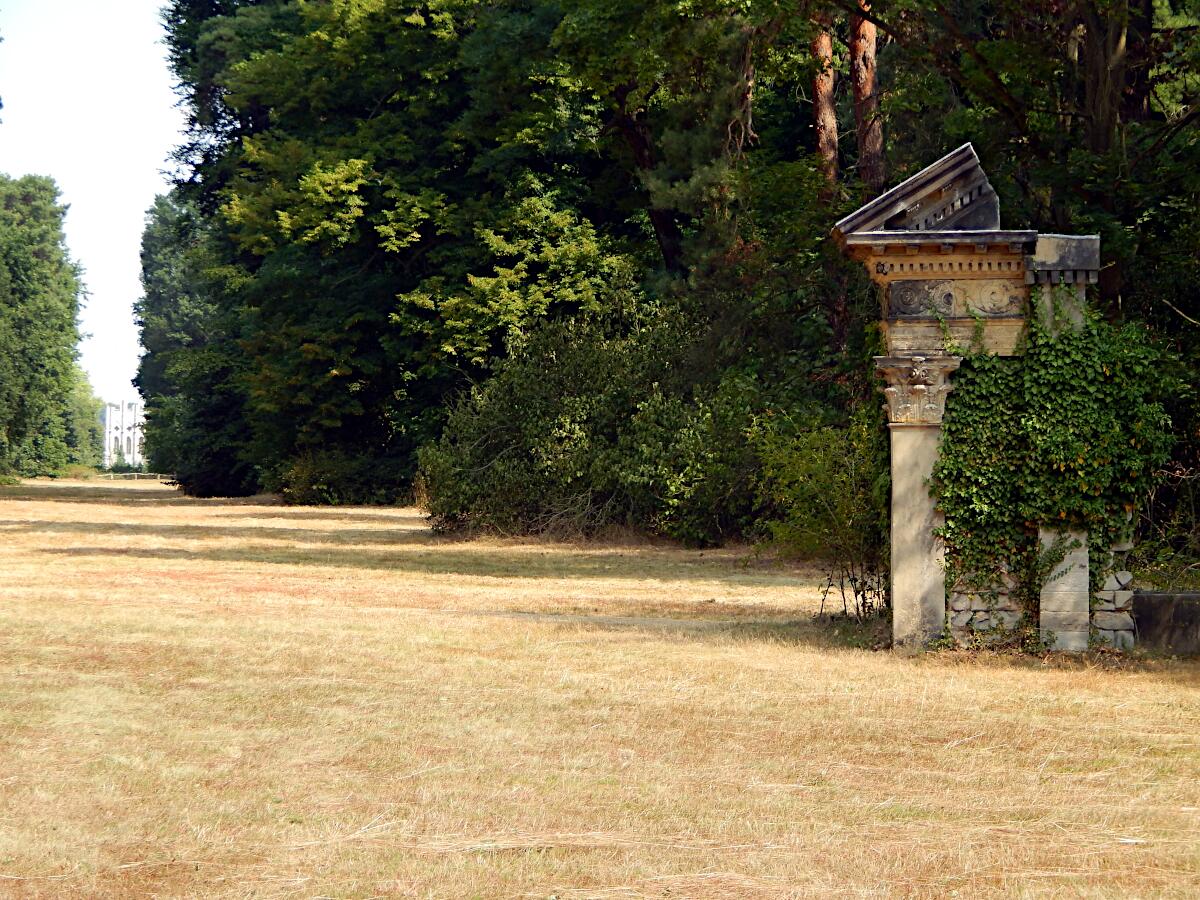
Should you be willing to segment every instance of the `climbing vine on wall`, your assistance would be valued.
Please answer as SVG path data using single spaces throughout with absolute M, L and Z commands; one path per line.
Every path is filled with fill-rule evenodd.
M 1035 299 L 1035 306 L 1054 310 L 1049 315 L 1032 315 L 1024 356 L 1003 359 L 980 351 L 969 352 L 956 376 L 943 427 L 941 455 L 931 485 L 946 518 L 941 533 L 947 549 L 947 584 L 957 589 L 985 591 L 1009 579 L 1027 605 L 1034 603 L 1047 567 L 1038 552 L 1038 525 L 1088 532 L 1091 547 L 1108 547 L 1129 530 L 1129 516 L 1148 494 L 1172 444 L 1171 424 L 1162 404 L 1166 395 L 1183 388 L 1167 355 L 1151 343 L 1144 328 L 1136 325 L 1115 326 L 1085 311 L 1080 322 L 1070 323 L 1059 298 Z

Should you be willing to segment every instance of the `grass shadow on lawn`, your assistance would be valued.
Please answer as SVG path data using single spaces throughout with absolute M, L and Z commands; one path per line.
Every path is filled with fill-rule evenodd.
M 59 484 L 40 481 L 13 486 L 0 486 L 0 501 L 24 501 L 42 503 L 63 503 L 97 505 L 129 506 L 141 508 L 160 506 L 165 507 L 187 506 L 210 507 L 216 504 L 243 504 L 252 503 L 268 505 L 273 501 L 269 497 L 241 498 L 210 500 L 188 497 L 177 491 L 166 491 L 159 482 L 134 482 L 128 487 L 105 487 L 88 484 Z
M 236 564 L 257 564 L 385 571 L 407 574 L 463 576 L 502 579 L 615 579 L 712 582 L 726 581 L 741 587 L 793 587 L 812 589 L 811 577 L 744 565 L 728 557 L 707 559 L 680 558 L 672 554 L 627 553 L 614 560 L 611 554 L 576 552 L 569 549 L 541 550 L 535 546 L 525 549 L 490 546 L 476 549 L 469 543 L 444 546 L 408 537 L 391 552 L 325 543 L 306 549 L 288 549 L 272 544 L 234 548 L 187 549 L 102 546 L 45 547 L 40 553 L 73 558 L 89 557 Z M 5 528 L 5 533 L 44 531 L 41 525 L 28 528 Z M 165 526 L 159 536 L 169 538 L 171 526 Z
M 280 527 L 268 525 L 248 526 L 153 524 L 114 522 L 42 521 L 31 524 L 28 520 L 0 519 L 0 530 L 62 534 L 106 535 L 121 538 L 143 537 L 196 540 L 230 538 L 288 541 L 295 544 L 338 545 L 382 544 L 391 545 L 416 543 L 435 546 L 439 543 L 456 543 L 455 538 L 432 538 L 427 531 L 415 528 L 377 529 L 338 529 L 328 530 Z

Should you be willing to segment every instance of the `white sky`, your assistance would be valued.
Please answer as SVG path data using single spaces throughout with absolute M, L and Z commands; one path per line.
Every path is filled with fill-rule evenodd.
M 36 174 L 53 176 L 70 208 L 66 221 L 67 240 L 72 256 L 82 265 L 88 294 L 82 314 L 81 362 L 98 394 L 109 402 L 137 396 L 131 382 L 140 355 L 131 304 L 140 296 L 140 240 L 145 214 L 155 195 L 167 189 L 168 156 L 179 140 L 184 117 L 175 106 L 159 15 L 160 0 L 0 0 L 0 172 L 13 176 Z

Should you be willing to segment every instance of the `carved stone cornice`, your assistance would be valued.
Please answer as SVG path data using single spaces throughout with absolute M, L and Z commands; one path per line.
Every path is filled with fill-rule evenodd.
M 951 391 L 950 376 L 961 364 L 961 357 L 942 355 L 938 356 L 875 357 L 876 368 L 888 384 L 883 391 L 886 398 L 890 424 L 927 425 L 940 425 L 943 419 L 947 395 Z

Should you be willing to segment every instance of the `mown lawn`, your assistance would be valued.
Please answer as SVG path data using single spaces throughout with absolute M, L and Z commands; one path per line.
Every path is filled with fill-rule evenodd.
M 703 552 L 637 544 L 596 546 L 435 539 L 414 509 L 294 509 L 257 502 L 187 501 L 161 485 L 27 483 L 0 491 L 0 893 L 22 896 L 436 897 L 1193 896 L 1200 892 L 1200 663 L 1147 659 L 1129 664 L 936 654 L 913 659 L 839 646 L 809 621 L 818 601 L 816 574 L 756 560 L 744 551 Z

